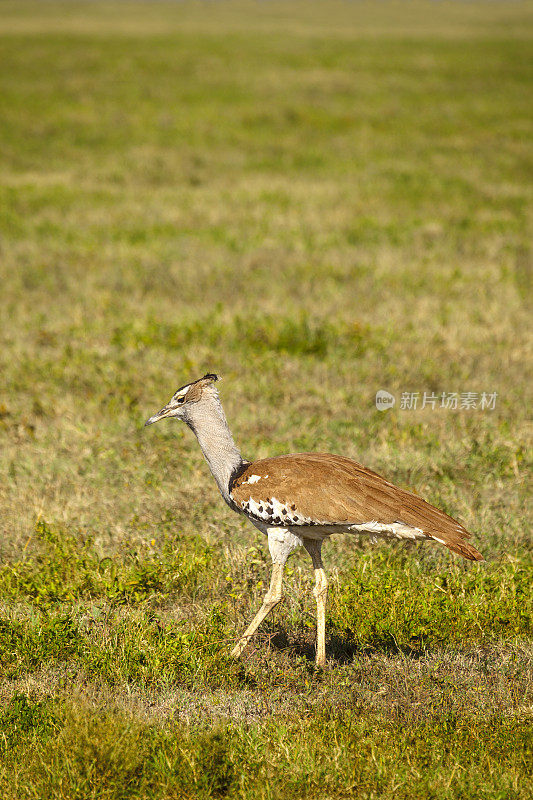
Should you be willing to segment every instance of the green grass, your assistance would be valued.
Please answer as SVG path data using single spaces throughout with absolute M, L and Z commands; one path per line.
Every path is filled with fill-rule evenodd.
M 526 730 L 511 720 L 490 719 L 473 728 L 451 716 L 407 729 L 399 723 L 375 723 L 357 709 L 339 716 L 320 711 L 311 718 L 245 727 L 225 723 L 211 731 L 193 732 L 186 728 L 145 726 L 122 720 L 122 735 L 116 739 L 117 718 L 106 713 L 86 716 L 69 712 L 58 718 L 55 709 L 15 697 L 3 716 L 10 734 L 15 726 L 17 745 L 8 752 L 6 767 L 23 760 L 15 782 L 20 786 L 32 784 L 32 796 L 135 797 L 201 798 L 238 796 L 273 797 L 349 797 L 362 790 L 367 796 L 432 797 L 483 796 L 497 774 L 501 797 L 514 798 L 523 796 L 520 781 L 525 762 L 531 758 L 531 741 Z M 62 772 L 66 776 L 60 784 L 55 777 Z
M 0 272 L 3 285 L 0 348 L 0 794 L 6 798 L 345 798 L 525 798 L 531 795 L 531 516 L 527 502 L 531 265 L 531 2 L 512 3 L 277 3 L 2 2 L 0 7 Z M 224 507 L 190 432 L 168 422 L 143 431 L 142 424 L 181 384 L 208 371 L 222 373 L 221 394 L 236 439 L 249 459 L 299 450 L 331 451 L 350 455 L 438 505 L 465 523 L 487 562 L 469 564 L 436 547 L 370 544 L 337 536 L 324 549 L 330 584 L 326 670 L 314 669 L 314 604 L 310 564 L 301 553 L 288 563 L 285 599 L 237 664 L 227 653 L 260 604 L 270 574 L 264 537 Z M 497 392 L 495 410 L 401 409 L 401 392 L 468 392 Z M 380 388 L 396 394 L 395 409 L 377 412 L 373 399 Z

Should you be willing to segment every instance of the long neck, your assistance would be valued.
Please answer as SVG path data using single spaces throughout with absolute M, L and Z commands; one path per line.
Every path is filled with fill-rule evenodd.
M 233 474 L 243 462 L 240 452 L 235 443 L 229 429 L 223 409 L 217 394 L 214 392 L 209 394 L 205 393 L 201 400 L 190 408 L 188 415 L 187 423 L 196 436 L 204 456 L 217 483 L 219 489 L 226 502 L 230 503 L 229 492 L 229 483 Z

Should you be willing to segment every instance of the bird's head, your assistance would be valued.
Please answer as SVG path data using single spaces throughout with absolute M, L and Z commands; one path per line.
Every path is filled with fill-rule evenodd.
M 189 423 L 190 413 L 193 405 L 199 403 L 208 396 L 217 395 L 216 390 L 212 385 L 218 378 L 217 374 L 208 373 L 201 378 L 185 385 L 179 388 L 172 397 L 170 401 L 157 413 L 149 418 L 145 423 L 145 426 L 150 425 L 162 419 L 174 417 Z

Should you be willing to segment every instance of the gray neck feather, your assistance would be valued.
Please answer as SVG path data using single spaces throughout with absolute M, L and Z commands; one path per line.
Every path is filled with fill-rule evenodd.
M 191 405 L 187 410 L 186 422 L 196 435 L 203 454 L 216 481 L 219 489 L 226 502 L 230 503 L 229 492 L 229 483 L 234 472 L 243 462 L 240 452 L 235 443 L 228 426 L 224 412 L 215 389 L 208 392 L 205 391 L 200 401 Z

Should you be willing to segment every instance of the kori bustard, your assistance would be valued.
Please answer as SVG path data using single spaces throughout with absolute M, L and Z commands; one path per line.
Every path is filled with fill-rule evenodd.
M 483 559 L 480 553 L 465 540 L 470 534 L 460 523 L 414 494 L 395 486 L 373 471 L 346 457 L 324 453 L 299 453 L 251 461 L 244 460 L 233 439 L 214 383 L 219 377 L 214 374 L 208 374 L 179 388 L 166 406 L 146 421 L 145 426 L 170 417 L 183 420 L 194 433 L 224 500 L 235 511 L 244 515 L 267 536 L 273 564 L 270 586 L 260 609 L 232 651 L 234 658 L 240 655 L 263 620 L 282 598 L 283 569 L 289 555 L 302 545 L 311 557 L 315 573 L 314 593 L 317 605 L 317 629 L 316 666 L 325 666 L 325 615 L 328 584 L 321 557 L 322 541 L 332 534 L 345 532 L 408 540 L 433 540 L 468 559 L 478 561 Z

